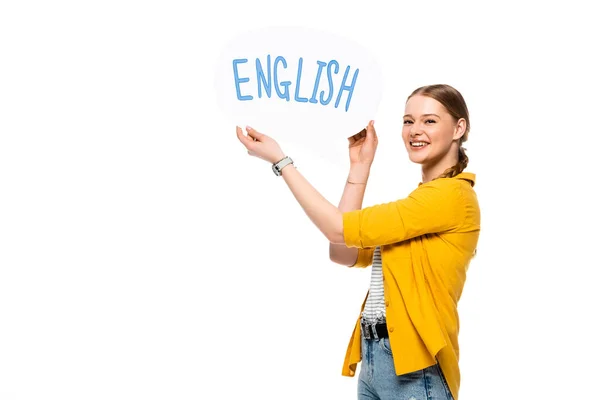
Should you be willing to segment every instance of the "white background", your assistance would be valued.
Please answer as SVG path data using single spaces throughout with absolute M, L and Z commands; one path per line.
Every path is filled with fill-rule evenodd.
M 404 100 L 413 89 L 424 84 L 449 83 L 464 93 L 472 115 L 472 133 L 467 146 L 482 211 L 482 228 L 477 259 L 472 262 L 461 303 L 461 399 L 597 398 L 598 318 L 598 223 L 597 166 L 599 83 L 596 55 L 599 32 L 593 12 L 581 2 L 504 2 L 470 4 L 417 1 L 386 5 L 382 2 L 308 1 L 288 5 L 273 1 L 199 2 L 163 1 L 43 2 L 5 1 L 0 7 L 0 399 L 355 399 L 356 379 L 340 376 L 345 349 L 368 284 L 370 270 L 349 270 L 328 261 L 328 244 L 299 207 L 282 179 L 274 177 L 267 162 L 248 156 L 214 99 L 213 65 L 226 41 L 248 27 L 287 23 L 330 30 L 368 47 L 380 62 L 385 82 L 383 98 L 375 118 L 380 143 L 364 205 L 403 198 L 420 180 L 420 170 L 408 162 L 400 137 Z M 284 147 L 299 169 L 321 193 L 337 206 L 348 168 L 297 146 Z

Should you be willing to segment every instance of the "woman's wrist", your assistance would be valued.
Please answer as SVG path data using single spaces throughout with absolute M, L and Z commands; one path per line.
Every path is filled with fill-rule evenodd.
M 370 165 L 360 164 L 351 165 L 350 170 L 347 181 L 350 183 L 361 184 L 366 184 L 368 180 L 370 173 Z

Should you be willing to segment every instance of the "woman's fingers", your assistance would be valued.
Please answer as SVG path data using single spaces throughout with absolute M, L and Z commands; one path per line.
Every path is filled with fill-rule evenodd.
M 348 138 L 349 144 L 352 145 L 357 143 L 361 139 L 366 137 L 366 129 L 363 129 L 358 133 Z
M 376 137 L 376 133 L 374 127 L 374 122 L 375 121 L 371 120 L 368 125 L 366 129 L 366 133 L 368 138 L 371 139 L 375 139 Z
M 246 128 L 248 133 L 247 135 L 244 134 L 242 128 L 238 126 L 236 126 L 236 133 L 238 137 L 239 140 L 247 147 L 255 142 L 260 138 L 264 138 L 266 136 L 253 129 L 248 127 Z
M 242 128 L 238 126 L 236 126 L 236 133 L 238 138 L 247 150 L 247 153 L 252 156 L 256 156 L 256 154 L 254 150 L 256 150 L 255 146 L 256 139 L 255 139 L 249 135 L 244 135 Z
M 244 135 L 242 128 L 238 126 L 236 126 L 236 134 L 241 143 L 247 146 L 249 141 L 251 141 L 251 140 L 248 136 Z
M 248 133 L 248 136 L 252 138 L 255 141 L 262 141 L 262 139 L 264 139 L 266 135 L 263 134 L 248 126 L 247 125 L 246 129 Z
M 366 129 L 363 129 L 358 133 L 353 136 L 357 139 L 355 140 L 360 140 L 362 138 L 366 137 Z

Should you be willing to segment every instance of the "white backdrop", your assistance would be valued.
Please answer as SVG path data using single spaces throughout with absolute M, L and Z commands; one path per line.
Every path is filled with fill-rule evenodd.
M 369 205 L 404 197 L 420 180 L 420 170 L 408 162 L 400 137 L 404 100 L 413 89 L 424 84 L 449 83 L 464 93 L 472 115 L 472 131 L 467 146 L 482 211 L 482 227 L 478 255 L 472 263 L 461 303 L 461 399 L 597 398 L 592 385 L 598 373 L 598 261 L 597 163 L 599 86 L 597 54 L 598 28 L 592 12 L 581 2 L 505 2 L 468 4 L 455 2 L 388 2 L 311 1 L 289 4 L 267 0 L 211 2 L 155 1 L 51 2 L 7 1 L 0 4 L 0 400 L 83 399 L 355 399 L 356 380 L 340 376 L 346 345 L 368 285 L 370 270 L 351 270 L 328 261 L 328 242 L 306 217 L 282 179 L 274 177 L 267 162 L 249 157 L 235 136 L 235 129 L 215 103 L 213 65 L 227 40 L 250 27 L 288 24 L 329 30 L 369 48 L 383 68 L 384 92 L 375 120 L 380 142 L 364 204 Z M 300 146 L 281 144 L 300 170 L 321 193 L 337 206 L 348 169 L 333 160 L 346 154 L 343 141 L 337 154 L 317 155 Z

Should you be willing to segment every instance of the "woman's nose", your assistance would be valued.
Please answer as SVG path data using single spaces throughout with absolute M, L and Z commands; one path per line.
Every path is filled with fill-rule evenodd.
M 411 127 L 410 136 L 413 137 L 414 137 L 422 134 L 422 130 L 420 128 L 416 127 L 413 125 L 412 129 Z

